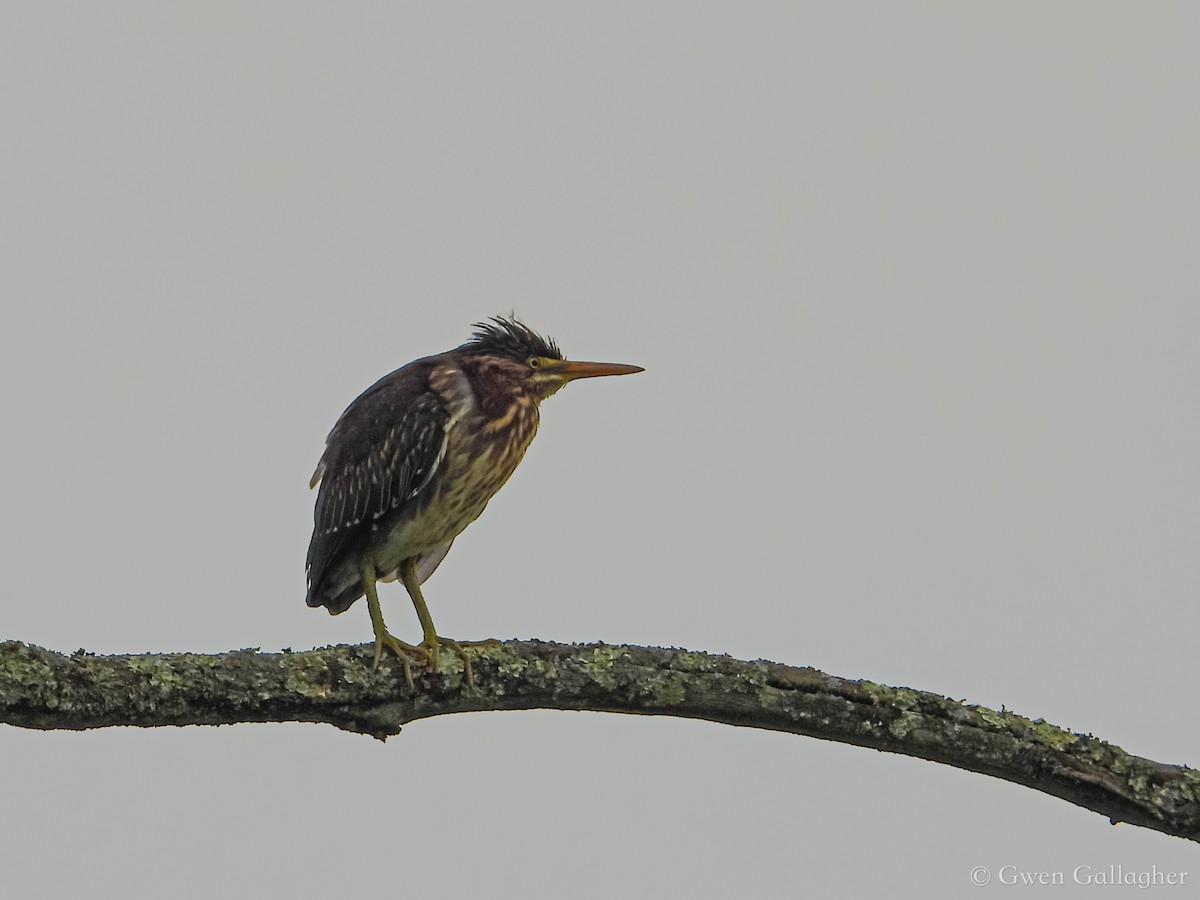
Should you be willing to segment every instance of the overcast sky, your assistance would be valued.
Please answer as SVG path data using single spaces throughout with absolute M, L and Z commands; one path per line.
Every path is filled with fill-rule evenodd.
M 543 405 L 542 429 L 520 469 L 425 587 L 433 618 L 446 635 L 676 645 L 920 688 L 1053 721 L 1165 762 L 1200 765 L 1195 669 L 1200 619 L 1200 418 L 1197 403 L 1200 15 L 1194 3 L 206 3 L 8 3 L 0 17 L 0 263 L 4 593 L 0 637 L 97 652 L 305 648 L 372 637 L 363 603 L 335 619 L 304 606 L 304 562 L 315 496 L 306 486 L 333 420 L 366 385 L 407 360 L 458 345 L 481 317 L 512 310 L 576 357 L 642 364 L 642 376 L 574 384 Z M 10 897 L 466 896 L 527 897 L 967 896 L 973 867 L 1071 873 L 1078 866 L 1200 872 L 1195 845 L 1124 825 L 1010 783 L 868 750 L 693 721 L 530 711 L 420 721 L 386 744 L 317 725 L 276 725 L 57 733 L 0 729 L 0 876 Z M 392 631 L 415 641 L 420 628 L 400 587 L 380 591 Z M 1046 896 L 1146 895 L 1065 885 Z

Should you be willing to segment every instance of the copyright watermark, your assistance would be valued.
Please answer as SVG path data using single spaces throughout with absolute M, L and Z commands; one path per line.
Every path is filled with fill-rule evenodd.
M 1142 888 L 1191 884 L 1189 872 L 1178 870 L 1163 870 L 1154 865 L 1147 869 L 1128 869 L 1120 865 L 1100 866 L 1080 865 L 1071 869 L 1036 871 L 1023 869 L 1015 865 L 1004 865 L 994 869 L 984 866 L 976 866 L 970 870 L 969 879 L 972 884 L 982 887 L 993 883 L 1006 886 L 1019 885 L 1064 885 L 1069 883 L 1083 885 L 1121 885 Z

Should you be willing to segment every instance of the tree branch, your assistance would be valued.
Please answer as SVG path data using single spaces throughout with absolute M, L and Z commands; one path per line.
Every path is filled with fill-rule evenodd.
M 0 644 L 0 722 L 33 729 L 86 729 L 119 725 L 150 726 L 258 722 L 323 722 L 385 740 L 408 722 L 443 714 L 481 710 L 562 709 L 677 716 L 793 733 L 927 759 L 1034 788 L 1111 818 L 1200 842 L 1200 771 L 1139 758 L 1103 741 L 1010 713 L 967 704 L 930 693 L 838 678 L 816 670 L 673 649 L 512 641 L 473 651 L 476 687 L 467 687 L 458 655 L 443 652 L 440 672 L 419 674 L 412 692 L 394 659 L 372 671 L 373 645 L 339 646 L 304 652 L 262 653 L 250 649 L 215 655 L 171 654 L 95 656 L 81 651 L 69 656 L 13 641 Z

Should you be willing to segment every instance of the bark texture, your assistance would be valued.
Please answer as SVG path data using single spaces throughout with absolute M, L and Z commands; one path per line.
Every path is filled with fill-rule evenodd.
M 251 649 L 220 654 L 66 655 L 18 642 L 0 643 L 0 722 L 32 729 L 86 729 L 113 726 L 215 725 L 248 722 L 320 722 L 385 740 L 411 721 L 438 715 L 483 710 L 558 709 L 676 716 L 799 734 L 931 760 L 1031 787 L 1111 818 L 1200 842 L 1200 771 L 1134 756 L 1104 741 L 1004 711 L 999 712 L 921 691 L 839 678 L 817 670 L 674 649 L 513 641 L 472 651 L 476 687 L 466 686 L 461 659 L 445 651 L 438 673 L 416 668 L 415 690 L 409 691 L 399 665 L 391 659 L 372 671 L 372 645 L 338 646 L 303 652 L 263 653 Z

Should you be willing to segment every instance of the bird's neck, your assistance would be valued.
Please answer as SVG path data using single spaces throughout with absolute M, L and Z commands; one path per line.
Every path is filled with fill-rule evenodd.
M 515 364 L 493 360 L 465 360 L 457 367 L 443 369 L 433 375 L 430 384 L 434 391 L 439 394 L 453 418 L 458 419 L 477 416 L 489 421 L 511 420 L 514 415 L 532 413 L 536 418 L 538 405 L 537 398 L 525 390 L 516 373 L 506 371 Z

